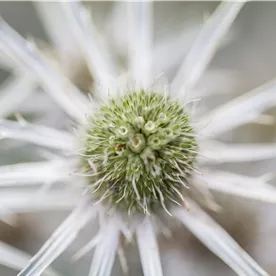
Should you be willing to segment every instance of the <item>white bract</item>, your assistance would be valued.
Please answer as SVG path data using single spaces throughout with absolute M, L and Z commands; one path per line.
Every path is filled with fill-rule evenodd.
M 128 271 L 120 243 L 121 234 L 128 241 L 136 235 L 144 276 L 163 276 L 157 240 L 157 234 L 167 231 L 158 224 L 164 215 L 181 222 L 203 243 L 239 275 L 247 276 L 268 275 L 213 219 L 199 207 L 195 201 L 180 189 L 171 186 L 171 191 L 179 198 L 169 196 L 157 182 L 151 188 L 154 197 L 159 199 L 158 210 L 153 212 L 148 208 L 146 198 L 141 194 L 136 177 L 131 178 L 131 190 L 134 196 L 129 198 L 126 188 L 118 201 L 132 199 L 141 206 L 145 213 L 131 214 L 118 210 L 115 205 L 105 203 L 113 186 L 101 192 L 101 196 L 96 198 L 93 193 L 113 179 L 114 171 L 108 171 L 92 184 L 88 179 L 100 172 L 96 152 L 89 161 L 90 171 L 79 171 L 79 162 L 85 159 L 87 151 L 84 133 L 98 108 L 106 107 L 108 99 L 117 99 L 127 91 L 133 92 L 141 90 L 157 92 L 174 99 L 189 113 L 192 124 L 197 115 L 190 107 L 199 99 L 192 97 L 199 92 L 193 89 L 201 77 L 243 5 L 243 2 L 227 2 L 220 5 L 202 27 L 189 51 L 185 50 L 186 56 L 175 77 L 166 89 L 161 89 L 155 74 L 170 69 L 175 62 L 170 59 L 179 59 L 179 54 L 175 54 L 173 50 L 189 46 L 193 30 L 186 36 L 181 34 L 174 42 L 153 47 L 153 6 L 151 2 L 118 3 L 115 10 L 122 9 L 126 15 L 125 24 L 120 23 L 126 44 L 128 67 L 127 72 L 114 62 L 105 45 L 100 39 L 88 10 L 78 2 L 62 2 L 48 7 L 46 3 L 39 6 L 43 21 L 60 57 L 74 61 L 79 58 L 85 61 L 94 81 L 94 93 L 88 97 L 70 81 L 67 72 L 53 65 L 48 56 L 33 43 L 24 39 L 4 21 L 0 21 L 0 39 L 1 59 L 4 65 L 15 69 L 16 75 L 15 80 L 4 85 L 4 92 L 0 99 L 0 117 L 14 111 L 40 84 L 48 94 L 76 123 L 77 134 L 42 126 L 32 125 L 24 121 L 16 122 L 2 119 L 0 123 L 0 134 L 3 139 L 16 139 L 55 151 L 55 155 L 50 155 L 47 161 L 12 165 L 0 167 L 0 187 L 6 187 L 0 195 L 0 210 L 4 217 L 15 212 L 20 212 L 75 208 L 72 212 L 18 275 L 23 276 L 38 276 L 73 242 L 83 227 L 92 219 L 100 218 L 100 228 L 98 233 L 74 258 L 79 258 L 95 247 L 89 276 L 110 276 L 117 252 L 120 258 L 123 270 Z M 244 162 L 275 157 L 276 151 L 274 145 L 228 145 L 210 139 L 259 117 L 263 110 L 276 105 L 275 80 L 263 86 L 221 106 L 200 118 L 199 127 L 194 126 L 198 149 L 189 148 L 191 154 L 198 155 L 196 167 L 180 158 L 167 161 L 178 173 L 165 171 L 166 179 L 182 185 L 187 189 L 196 183 L 214 190 L 232 195 L 276 203 L 276 190 L 260 178 L 252 178 L 222 171 L 207 170 L 206 165 L 214 163 L 235 162 Z M 143 133 L 135 134 L 130 147 L 136 155 L 145 149 L 147 142 L 155 151 L 163 145 L 154 132 L 159 128 L 152 121 L 144 122 L 144 118 L 138 116 L 134 121 Z M 28 257 L 6 246 L 0 245 L 0 262 L 20 270 Z M 161 176 L 160 168 L 155 156 L 148 151 L 144 163 L 151 167 L 150 158 L 154 159 L 153 164 L 155 170 L 149 173 Z M 133 129 L 122 126 L 117 131 L 121 138 L 128 137 Z M 85 134 L 91 137 L 94 143 L 89 150 L 100 145 L 93 135 L 94 129 Z M 24 189 L 24 185 L 39 186 L 39 193 Z M 110 155 L 103 151 L 101 158 L 103 166 L 108 162 Z M 119 144 L 115 154 L 123 154 L 121 150 L 125 145 Z M 116 166 L 118 175 L 126 168 Z M 189 178 L 184 182 L 186 172 L 183 168 L 188 168 Z M 170 130 L 166 133 L 174 138 L 174 132 Z M 208 197 L 207 201 L 211 208 L 214 204 Z M 50 269 L 47 275 L 56 275 Z M 121 188 L 125 183 L 115 183 Z M 150 107 L 144 106 L 145 114 Z M 106 129 L 114 127 L 111 122 Z M 133 114 L 125 114 L 125 119 Z M 165 179 L 160 180 L 165 186 Z M 131 84 L 125 79 L 131 79 Z

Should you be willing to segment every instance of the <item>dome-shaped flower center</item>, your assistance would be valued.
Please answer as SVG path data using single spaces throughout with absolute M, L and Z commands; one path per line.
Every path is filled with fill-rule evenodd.
M 90 119 L 85 142 L 85 153 L 82 157 L 85 171 L 89 171 L 89 184 L 94 197 L 115 208 L 128 212 L 147 211 L 152 211 L 170 201 L 176 203 L 181 195 L 180 190 L 186 186 L 186 182 L 192 171 L 195 159 L 195 153 L 196 143 L 191 125 L 187 114 L 177 101 L 172 101 L 168 98 L 153 92 L 140 91 L 125 95 L 117 100 L 112 100 L 106 105 L 101 107 L 95 115 Z
M 146 144 L 146 140 L 143 134 L 141 133 L 135 133 L 129 140 L 128 145 L 131 151 L 135 153 L 139 153 L 145 148 Z

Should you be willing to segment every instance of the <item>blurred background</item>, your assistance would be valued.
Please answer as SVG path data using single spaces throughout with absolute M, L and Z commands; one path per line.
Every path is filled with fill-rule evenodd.
M 222 46 L 218 51 L 206 73 L 202 78 L 199 89 L 204 89 L 206 85 L 217 91 L 216 96 L 205 99 L 206 107 L 211 108 L 225 102 L 254 88 L 275 77 L 276 73 L 276 35 L 275 31 L 276 19 L 276 2 L 250 2 L 245 5 L 238 16 Z M 216 194 L 215 198 L 222 207 L 222 212 L 212 215 L 265 270 L 272 275 L 276 275 L 276 206 L 248 200 Z M 173 239 L 160 238 L 160 247 L 165 275 L 217 276 L 222 275 L 229 276 L 235 274 L 229 268 L 203 246 L 187 231 L 183 227 L 175 228 Z M 192 28 L 199 28 L 220 2 L 170 2 L 154 2 L 154 23 L 155 29 L 154 38 L 156 43 Z M 12 227 L 0 222 L 0 239 L 34 255 L 67 214 L 63 212 L 45 213 L 41 214 L 29 213 L 18 215 L 17 227 Z M 1 1 L 0 6 L 0 14 L 12 27 L 25 37 L 32 37 L 43 47 L 50 48 L 50 42 L 39 15 L 36 4 L 29 2 L 9 2 Z M 64 113 L 49 98 L 45 99 L 39 94 L 30 96 L 18 111 L 23 113 L 29 121 L 67 128 L 69 127 Z M 88 275 L 91 257 L 90 253 L 77 262 L 71 261 L 71 256 L 95 233 L 96 225 L 88 225 L 74 243 L 53 265 L 62 275 L 71 276 Z M 123 63 L 124 55 L 124 49 L 119 40 L 115 44 L 114 35 L 121 36 L 122 45 L 124 40 L 123 33 L 120 29 L 115 30 L 107 22 L 114 10 L 114 3 L 108 2 L 86 2 L 87 6 L 92 10 L 93 18 L 100 34 L 110 43 L 110 48 L 117 52 Z M 275 141 L 276 135 L 276 125 L 273 121 L 270 125 L 253 124 L 241 127 L 224 137 L 225 141 L 262 143 Z M 10 151 L 11 146 L 4 140 L 0 140 L 0 164 L 10 164 L 25 161 L 37 160 L 37 154 L 27 145 L 23 147 L 15 143 L 15 147 Z M 242 173 L 247 175 L 258 176 L 275 170 L 275 159 L 266 161 L 235 165 L 225 164 L 228 170 Z M 136 248 L 131 246 L 127 249 L 130 268 L 130 275 L 142 275 L 140 263 Z M 75 83 L 81 87 L 86 83 L 92 81 L 85 78 L 85 70 L 71 73 Z M 11 71 L 0 65 L 0 83 L 7 81 L 11 76 Z M 17 272 L 7 268 L 0 266 L 0 275 L 7 276 L 15 276 Z M 112 275 L 122 275 L 119 263 L 116 262 Z M 179 64 L 174 64 L 170 72 L 169 77 L 173 75 Z M 221 78 L 216 78 L 214 72 L 222 72 Z M 266 114 L 276 115 L 275 110 L 271 109 Z M 39 104 L 33 107 L 32 102 Z

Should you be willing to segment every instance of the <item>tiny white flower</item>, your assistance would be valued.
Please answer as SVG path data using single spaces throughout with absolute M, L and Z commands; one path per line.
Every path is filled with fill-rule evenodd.
M 20 140 L 50 149 L 56 153 L 45 161 L 4 166 L 0 167 L 0 186 L 9 186 L 0 195 L 0 205 L 14 212 L 65 209 L 75 208 L 39 251 L 18 275 L 25 276 L 40 275 L 73 241 L 84 226 L 92 219 L 100 218 L 100 231 L 76 256 L 76 260 L 95 247 L 89 276 L 110 276 L 117 251 L 121 260 L 123 271 L 127 271 L 126 261 L 120 245 L 121 234 L 129 242 L 136 235 L 144 276 L 163 276 L 156 235 L 167 230 L 162 226 L 165 220 L 178 220 L 239 275 L 268 275 L 196 202 L 196 191 L 205 197 L 206 206 L 216 208 L 208 189 L 272 203 L 276 203 L 276 190 L 262 178 L 253 178 L 223 171 L 211 170 L 210 163 L 243 162 L 274 157 L 276 153 L 273 145 L 228 145 L 213 141 L 220 135 L 236 127 L 257 119 L 264 110 L 276 104 L 275 81 L 270 82 L 204 115 L 199 115 L 191 108 L 198 99 L 192 97 L 195 85 L 207 67 L 219 44 L 243 6 L 243 2 L 229 2 L 220 4 L 213 14 L 206 22 L 171 83 L 164 90 L 155 78 L 156 68 L 152 44 L 152 6 L 151 2 L 125 3 L 128 26 L 124 29 L 128 51 L 128 69 L 125 73 L 104 50 L 104 46 L 98 43 L 98 35 L 87 10 L 79 3 L 59 3 L 63 18 L 72 34 L 80 52 L 97 86 L 89 100 L 69 79 L 70 75 L 63 67 L 54 65 L 36 45 L 25 40 L 4 22 L 0 21 L 0 49 L 14 61 L 12 65 L 20 71 L 19 85 L 24 87 L 24 97 L 14 99 L 17 95 L 15 88 L 12 95 L 6 93 L 6 109 L 2 116 L 15 108 L 33 89 L 33 85 L 39 83 L 52 98 L 76 123 L 76 130 L 71 133 L 47 127 L 4 120 L 0 122 L 1 137 Z M 49 20 L 48 24 L 57 44 L 62 40 L 62 33 Z M 42 193 L 21 188 L 26 184 L 33 185 L 45 183 Z M 3 255 L 2 263 L 11 263 L 9 249 L 3 246 Z M 168 60 L 171 54 L 168 50 L 164 59 Z M 61 50 L 68 46 L 59 44 Z M 61 187 L 55 183 L 65 183 Z

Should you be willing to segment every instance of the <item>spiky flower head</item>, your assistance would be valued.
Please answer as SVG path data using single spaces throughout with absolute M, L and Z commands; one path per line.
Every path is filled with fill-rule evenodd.
M 192 126 L 188 115 L 177 99 L 173 101 L 167 96 L 150 91 L 140 90 L 136 92 L 126 94 L 117 100 L 111 99 L 107 105 L 102 106 L 90 120 L 85 143 L 84 165 L 91 174 L 90 183 L 92 187 L 91 191 L 98 198 L 106 197 L 105 201 L 114 207 L 130 213 L 134 211 L 146 211 L 161 207 L 165 208 L 165 201 L 178 201 L 181 188 L 187 187 L 187 181 L 194 167 L 196 143 Z
M 0 47 L 17 65 L 11 63 L 12 67 L 20 66 L 20 83 L 7 89 L 10 93 L 0 100 L 0 113 L 4 114 L 14 109 L 38 83 L 65 112 L 75 120 L 77 127 L 83 130 L 81 138 L 73 133 L 46 127 L 4 120 L 0 122 L 1 137 L 16 139 L 49 148 L 54 155 L 47 153 L 47 161 L 0 166 L 0 185 L 47 184 L 41 193 L 29 189 L 25 192 L 8 189 L 1 190 L 1 206 L 22 211 L 74 207 L 73 211 L 20 273 L 19 276 L 36 276 L 41 274 L 72 242 L 83 227 L 92 219 L 99 217 L 100 231 L 77 255 L 77 259 L 95 247 L 89 276 L 110 276 L 117 249 L 125 272 L 126 260 L 122 257 L 120 243 L 122 235 L 128 242 L 135 234 L 145 276 L 163 276 L 157 240 L 158 232 L 168 233 L 163 220 L 165 214 L 169 221 L 178 220 L 239 275 L 264 276 L 268 275 L 209 215 L 200 208 L 196 200 L 210 208 L 214 206 L 209 189 L 274 203 L 276 199 L 276 190 L 262 178 L 248 177 L 212 168 L 212 163 L 243 162 L 270 158 L 276 154 L 273 145 L 247 145 L 225 144 L 214 140 L 218 135 L 256 119 L 262 111 L 276 104 L 275 81 L 269 83 L 203 115 L 186 111 L 187 105 L 198 91 L 194 90 L 195 85 L 207 67 L 219 44 L 242 7 L 243 2 L 229 2 L 220 4 L 211 17 L 202 28 L 189 52 L 181 53 L 187 55 L 176 74 L 168 84 L 170 98 L 157 89 L 150 89 L 153 78 L 161 71 L 169 71 L 170 63 L 179 64 L 179 55 L 167 55 L 180 52 L 187 41 L 178 43 L 177 50 L 172 49 L 171 43 L 162 46 L 161 53 L 152 48 L 152 2 L 120 3 L 128 12 L 127 21 L 122 20 L 123 25 L 129 27 L 127 31 L 128 64 L 126 72 L 135 84 L 135 88 L 117 98 L 117 92 L 125 89 L 121 82 L 126 68 L 121 68 L 104 50 L 104 44 L 98 42 L 96 29 L 86 8 L 79 2 L 59 2 L 60 12 L 56 17 L 50 11 L 47 16 L 47 29 L 55 33 L 54 38 L 60 38 L 57 45 L 63 42 L 64 30 L 72 31 L 74 40 L 78 45 L 75 49 L 85 61 L 93 79 L 93 89 L 97 83 L 104 89 L 94 90 L 89 99 L 79 88 L 89 90 L 88 85 L 78 85 L 63 66 L 58 70 L 36 45 L 25 40 L 5 22 L 0 21 Z M 190 117 L 204 127 L 194 132 Z M 66 26 L 56 33 L 57 24 L 52 25 L 57 19 Z M 95 112 L 94 106 L 109 96 L 111 101 L 102 103 Z M 7 263 L 7 248 L 0 256 Z M 202 160 L 195 157 L 198 151 L 201 156 L 212 157 Z M 193 174 L 197 164 L 203 174 Z M 205 201 L 193 195 L 197 189 Z M 184 208 L 179 199 L 189 204 L 189 208 Z M 156 61 L 161 59 L 164 66 L 156 66 Z M 188 194 L 186 184 L 195 189 Z M 66 58 L 72 62 L 72 56 L 66 51 Z M 125 35 L 123 28 L 117 28 Z M 85 187 L 85 194 L 79 187 Z M 125 17 L 120 12 L 120 20 Z M 53 185 L 49 190 L 49 184 L 65 184 Z M 186 104 L 181 100 L 184 95 Z

